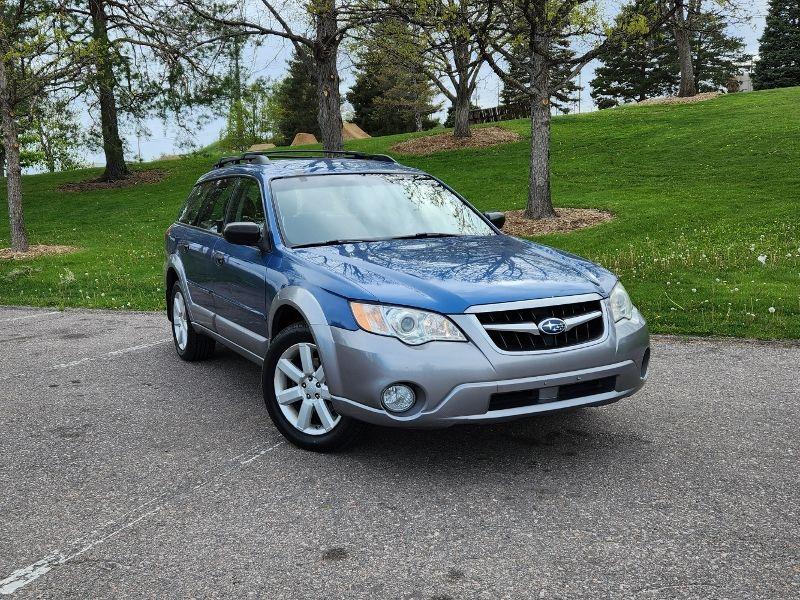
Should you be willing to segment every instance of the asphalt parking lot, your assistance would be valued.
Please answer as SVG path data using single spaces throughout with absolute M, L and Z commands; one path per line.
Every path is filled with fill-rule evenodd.
M 283 442 L 263 410 L 257 367 L 222 349 L 208 363 L 186 364 L 176 358 L 165 319 L 161 314 L 0 308 L 0 592 L 26 598 L 199 597 L 459 599 L 464 598 L 800 598 L 800 492 L 798 458 L 800 411 L 800 346 L 655 338 L 650 383 L 640 395 L 611 406 L 549 415 L 515 423 L 421 432 L 374 429 L 360 445 L 342 454 L 325 456 L 300 451 Z

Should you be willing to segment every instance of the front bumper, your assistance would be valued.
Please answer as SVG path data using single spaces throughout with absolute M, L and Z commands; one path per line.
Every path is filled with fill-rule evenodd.
M 647 326 L 639 312 L 635 311 L 633 319 L 614 324 L 607 318 L 604 338 L 584 346 L 544 352 L 516 353 L 500 352 L 489 339 L 475 316 L 470 314 L 450 316 L 468 336 L 470 342 L 432 342 L 419 346 L 409 346 L 396 339 L 360 331 L 353 331 L 322 325 L 312 326 L 326 370 L 326 376 L 336 410 L 345 415 L 374 424 L 405 427 L 446 427 L 454 424 L 502 421 L 539 413 L 579 406 L 606 404 L 633 394 L 642 387 L 646 378 L 649 337 Z M 417 403 L 407 413 L 397 414 L 386 411 L 380 404 L 381 393 L 388 385 L 399 382 L 411 383 L 417 393 Z M 539 398 L 528 405 L 496 410 L 489 410 L 493 394 L 534 391 Z M 588 386 L 587 395 L 564 394 L 565 399 L 559 399 L 559 389 L 572 389 L 597 380 L 612 382 L 610 386 L 598 391 Z

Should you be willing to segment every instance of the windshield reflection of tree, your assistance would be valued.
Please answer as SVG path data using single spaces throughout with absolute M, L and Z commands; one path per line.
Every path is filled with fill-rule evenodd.
M 429 177 L 389 174 L 365 174 L 303 179 L 302 183 L 286 184 L 284 192 L 294 195 L 300 202 L 300 213 L 295 216 L 307 222 L 326 222 L 327 226 L 319 226 L 320 234 L 327 239 L 367 239 L 397 237 L 429 233 L 460 235 L 493 235 L 492 231 L 478 215 L 447 189 Z M 304 242 L 325 241 L 321 238 Z
M 404 198 L 411 202 L 411 208 L 421 215 L 423 222 L 427 221 L 424 208 L 435 207 L 439 212 L 448 213 L 455 225 L 451 231 L 427 231 L 431 233 L 491 234 L 491 232 L 482 220 L 458 198 L 438 182 L 426 176 L 389 175 L 384 178 L 402 190 Z M 412 233 L 424 233 L 425 231 L 409 232 Z

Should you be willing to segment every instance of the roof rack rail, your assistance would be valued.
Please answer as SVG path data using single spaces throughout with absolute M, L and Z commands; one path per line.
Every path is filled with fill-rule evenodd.
M 371 154 L 354 151 L 341 151 L 315 150 L 274 150 L 246 152 L 239 156 L 224 157 L 215 164 L 214 169 L 233 164 L 270 164 L 270 159 L 326 158 L 334 157 L 351 158 L 392 163 L 396 163 L 395 159 L 385 154 Z

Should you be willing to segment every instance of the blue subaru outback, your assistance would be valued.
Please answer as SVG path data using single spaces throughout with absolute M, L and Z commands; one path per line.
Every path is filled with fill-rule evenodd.
M 196 183 L 166 238 L 166 285 L 168 314 L 178 355 L 187 362 L 210 357 L 217 341 L 262 366 L 262 387 L 268 413 L 283 435 L 301 448 L 323 451 L 336 449 L 354 440 L 365 422 L 387 426 L 430 427 L 506 420 L 554 410 L 611 403 L 636 392 L 646 380 L 650 351 L 646 323 L 615 276 L 600 266 L 571 254 L 502 234 L 503 213 L 482 213 L 438 179 L 384 156 L 344 152 L 266 152 L 224 158 Z

